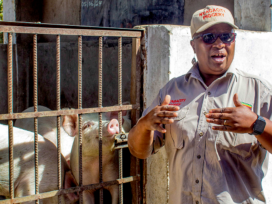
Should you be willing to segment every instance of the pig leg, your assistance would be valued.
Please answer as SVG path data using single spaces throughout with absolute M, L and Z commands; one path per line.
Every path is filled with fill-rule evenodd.
M 86 191 L 84 191 L 83 194 L 83 203 L 86 204 L 95 204 L 95 199 L 94 192 Z
M 64 188 L 65 189 L 66 189 L 77 186 L 77 183 L 74 177 L 71 172 L 72 171 L 69 171 L 65 173 Z M 69 193 L 71 194 L 66 194 L 68 198 L 72 203 L 76 202 L 79 198 L 77 193 Z
M 108 187 L 108 189 L 111 194 L 112 200 L 112 204 L 118 204 L 119 190 L 119 186 L 117 185 L 112 186 Z

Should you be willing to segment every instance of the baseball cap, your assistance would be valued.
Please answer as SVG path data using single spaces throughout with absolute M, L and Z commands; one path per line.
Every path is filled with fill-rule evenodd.
M 199 33 L 207 29 L 212 26 L 220 23 L 224 23 L 228 24 L 234 28 L 238 29 L 238 28 L 234 23 L 234 19 L 231 13 L 227 8 L 219 6 L 213 5 L 209 5 L 202 9 L 201 9 L 195 12 L 192 17 L 191 22 L 191 35 L 192 37 L 195 33 Z

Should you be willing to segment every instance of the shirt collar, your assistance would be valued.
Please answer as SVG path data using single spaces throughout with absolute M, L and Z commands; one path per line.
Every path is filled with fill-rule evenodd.
M 185 74 L 185 78 L 186 82 L 188 81 L 190 77 L 193 77 L 199 80 L 202 80 L 202 78 L 199 71 L 198 63 L 195 63 L 189 71 Z M 231 75 L 235 76 L 235 77 L 237 81 L 237 69 L 235 68 L 235 64 L 232 62 L 231 66 L 229 68 L 226 72 L 221 78 L 228 76 L 226 75 Z

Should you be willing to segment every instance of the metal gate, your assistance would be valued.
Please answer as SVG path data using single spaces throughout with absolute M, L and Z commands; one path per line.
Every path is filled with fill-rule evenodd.
M 119 184 L 119 203 L 123 203 L 123 183 L 134 182 L 135 198 L 132 203 L 142 203 L 141 189 L 140 185 L 141 178 L 140 163 L 139 159 L 133 158 L 134 163 L 132 168 L 136 169 L 136 174 L 123 179 L 123 166 L 122 162 L 123 152 L 123 148 L 127 148 L 127 134 L 116 134 L 115 148 L 119 155 L 119 179 L 107 182 L 103 182 L 102 167 L 102 113 L 114 111 L 119 111 L 118 118 L 119 124 L 122 124 L 122 116 L 122 110 L 131 110 L 131 117 L 133 126 L 139 118 L 140 113 L 141 72 L 140 42 L 143 34 L 143 30 L 125 29 L 119 29 L 95 27 L 72 26 L 44 24 L 38 24 L 11 22 L 0 22 L 0 32 L 8 33 L 8 46 L 7 50 L 8 72 L 7 76 L 8 82 L 8 114 L 0 114 L 0 120 L 8 120 L 9 136 L 9 173 L 10 199 L 0 201 L 0 203 L 18 203 L 35 200 L 38 204 L 40 199 L 58 196 L 61 203 L 60 196 L 68 193 L 79 192 L 80 198 L 80 203 L 82 203 L 82 192 L 85 190 L 96 189 L 100 189 L 100 203 L 103 203 L 103 187 Z M 18 198 L 14 198 L 14 171 L 13 148 L 13 119 L 34 118 L 34 130 L 35 175 L 35 195 L 31 195 Z M 13 35 L 17 33 L 20 34 L 33 34 L 33 96 L 34 112 L 24 113 L 13 113 Z M 43 193 L 39 193 L 38 179 L 38 117 L 57 116 L 57 127 L 58 177 L 58 190 Z M 38 84 L 37 71 L 38 73 L 37 44 L 37 36 L 42 34 L 51 35 L 56 35 L 56 66 L 57 102 L 55 111 L 38 112 L 38 93 L 37 88 Z M 78 133 L 79 153 L 79 186 L 67 189 L 62 189 L 61 178 L 61 143 L 60 139 L 61 115 L 78 114 L 79 134 Z M 71 35 L 78 36 L 78 109 L 68 110 L 61 110 L 60 73 L 61 68 L 60 59 L 60 39 L 62 35 Z M 96 184 L 84 185 L 82 183 L 82 115 L 89 113 L 99 113 L 99 160 L 100 182 Z M 99 77 L 98 102 L 98 107 L 94 108 L 82 108 L 82 36 L 95 36 L 99 37 L 99 49 L 96 51 L 99 53 L 98 66 Z M 118 106 L 102 107 L 102 70 L 103 66 L 102 61 L 102 52 L 103 37 L 118 37 Z M 131 105 L 122 105 L 122 37 L 127 37 L 132 38 L 132 56 L 131 79 Z M 122 132 L 122 125 L 118 127 Z

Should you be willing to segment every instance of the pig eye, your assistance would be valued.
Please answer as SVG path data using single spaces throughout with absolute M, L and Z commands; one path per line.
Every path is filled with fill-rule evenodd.
M 94 126 L 94 123 L 90 121 L 87 122 L 83 124 L 85 125 L 82 126 L 82 130 L 84 130 L 92 126 L 93 124 Z

